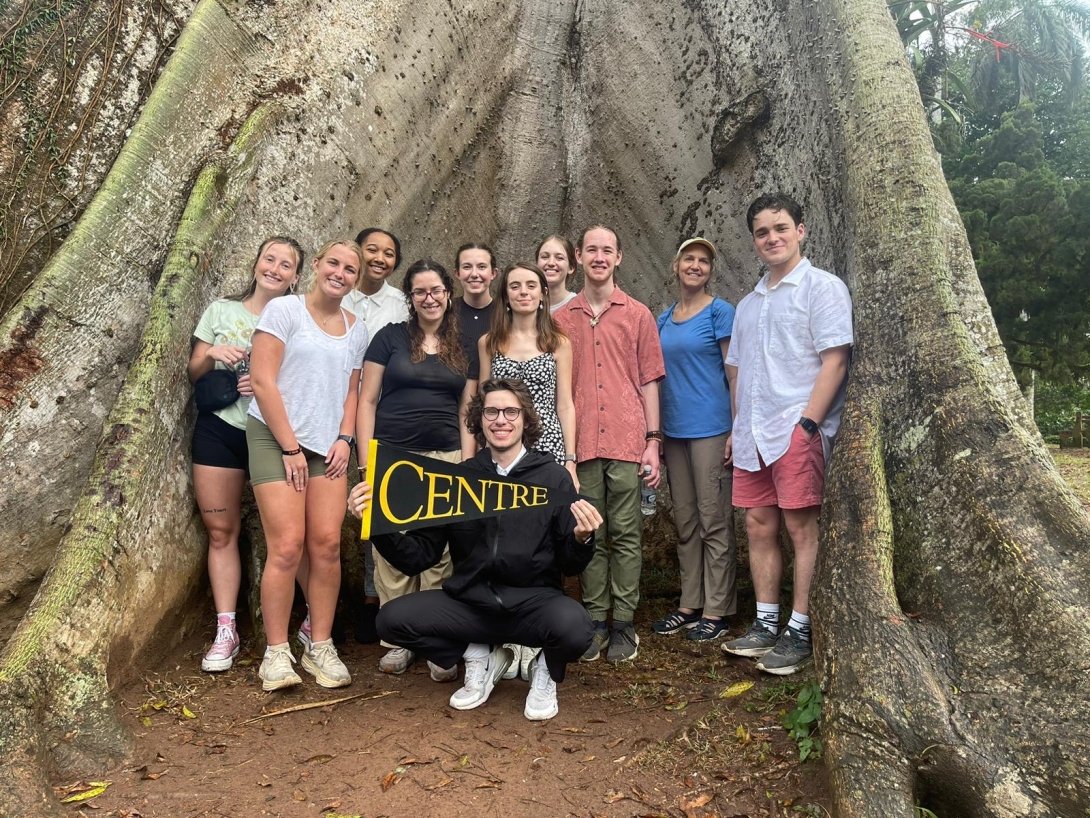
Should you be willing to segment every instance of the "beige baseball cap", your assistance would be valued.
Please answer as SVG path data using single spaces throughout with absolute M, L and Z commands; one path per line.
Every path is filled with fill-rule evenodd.
M 695 244 L 700 244 L 707 248 L 713 261 L 717 255 L 716 248 L 710 240 L 698 236 L 688 239 L 681 243 L 675 256 L 675 261 L 679 259 L 682 253 L 689 247 Z

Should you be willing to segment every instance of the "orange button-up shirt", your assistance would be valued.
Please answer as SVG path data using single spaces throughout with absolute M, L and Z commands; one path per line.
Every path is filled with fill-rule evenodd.
M 600 458 L 639 462 L 645 447 L 646 426 L 642 386 L 665 376 L 665 368 L 655 321 L 647 307 L 615 287 L 603 312 L 596 319 L 583 293 L 559 308 L 553 317 L 571 340 L 573 351 L 573 391 L 577 428 L 576 455 L 579 462 Z

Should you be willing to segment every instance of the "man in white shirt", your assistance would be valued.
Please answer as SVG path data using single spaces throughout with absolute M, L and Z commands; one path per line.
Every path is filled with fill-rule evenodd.
M 757 601 L 757 619 L 745 635 L 724 645 L 726 653 L 760 658 L 757 668 L 776 675 L 788 675 L 800 669 L 812 656 L 808 596 L 818 549 L 818 520 L 823 490 L 825 461 L 839 424 L 850 349 L 853 342 L 850 294 L 838 277 L 812 266 L 800 253 L 806 233 L 801 206 L 786 194 L 765 194 L 749 206 L 747 220 L 757 254 L 769 270 L 738 306 L 726 362 L 735 417 L 732 436 L 734 505 L 745 508 L 751 570 Z M 793 609 L 786 628 L 779 632 L 779 599 L 783 565 L 778 533 L 781 517 L 794 547 Z

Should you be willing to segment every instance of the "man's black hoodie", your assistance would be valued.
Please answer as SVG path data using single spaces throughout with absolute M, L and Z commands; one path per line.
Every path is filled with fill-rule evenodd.
M 442 588 L 451 596 L 469 603 L 491 608 L 512 609 L 544 588 L 562 589 L 562 576 L 582 573 L 593 556 L 595 545 L 593 536 L 584 544 L 574 538 L 575 521 L 568 504 L 547 507 L 534 507 L 478 520 L 458 521 L 402 533 L 374 535 L 373 544 L 390 564 L 406 575 L 415 575 L 437 563 L 449 541 L 453 572 Z M 557 464 L 552 456 L 529 449 L 509 475 L 509 479 L 531 483 L 575 495 L 575 489 L 568 472 Z M 487 447 L 462 465 L 494 476 L 497 470 Z

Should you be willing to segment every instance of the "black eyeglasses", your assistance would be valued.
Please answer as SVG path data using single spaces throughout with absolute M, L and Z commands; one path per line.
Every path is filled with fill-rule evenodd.
M 497 420 L 501 412 L 506 420 L 510 421 L 514 421 L 518 419 L 522 411 L 520 407 L 513 407 L 509 406 L 502 409 L 495 407 L 483 407 L 482 414 L 486 420 L 491 421 Z
M 411 294 L 412 298 L 417 301 L 425 301 L 429 295 L 435 300 L 438 301 L 445 296 L 447 291 L 444 287 L 438 286 L 427 290 L 421 289 L 412 289 Z

